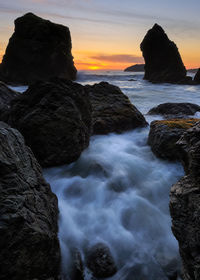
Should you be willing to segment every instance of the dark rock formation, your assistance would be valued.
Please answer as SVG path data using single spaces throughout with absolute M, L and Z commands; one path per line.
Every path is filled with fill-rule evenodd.
M 189 77 L 186 78 L 186 70 L 184 66 L 180 55 L 177 47 L 174 42 L 170 41 L 167 35 L 162 28 L 162 27 L 157 24 L 155 24 L 152 29 L 148 31 L 141 44 L 141 49 L 145 62 L 145 72 L 144 79 L 148 80 L 152 82 L 157 82 L 180 83 L 185 83 L 189 82 L 193 79 Z
M 135 64 L 135 65 L 128 67 L 123 71 L 127 72 L 144 72 L 144 68 L 145 64 Z
M 187 174 L 191 174 L 193 178 L 199 178 L 200 176 L 200 167 L 199 169 L 200 163 L 200 122 L 199 122 L 192 128 L 191 128 L 185 132 L 183 136 L 179 139 L 178 144 L 182 157 L 182 161 L 185 168 Z
M 58 79 L 53 79 L 52 81 L 46 82 L 37 82 L 29 87 L 27 91 L 13 101 L 10 110 L 9 109 L 4 120 L 20 131 L 26 140 L 26 144 L 30 147 L 42 166 L 54 166 L 73 162 L 73 161 L 77 160 L 81 153 L 89 144 L 89 139 L 91 132 L 91 107 L 88 95 L 83 86 L 69 81 Z
M 31 13 L 28 13 L 23 16 L 15 20 L 15 31 L 10 39 L 0 67 L 0 80 L 12 84 L 29 84 L 39 79 L 42 80 L 46 80 L 52 77 L 58 77 L 72 80 L 76 78 L 76 69 L 73 62 L 73 58 L 71 52 L 71 47 L 72 49 L 70 32 L 68 27 L 53 23 L 47 20 L 41 18 Z
M 148 144 L 150 145 L 153 152 L 156 156 L 163 159 L 174 160 L 180 160 L 180 151 L 178 147 L 177 148 L 176 143 L 180 138 L 186 130 L 195 125 L 195 123 L 199 121 L 199 119 L 169 119 L 171 120 L 153 121 L 150 126 L 150 131 L 148 139 Z
M 74 251 L 73 249 L 71 253 L 72 255 L 72 261 L 70 275 L 70 280 L 84 280 L 84 269 L 82 260 L 80 252 L 76 249 L 74 249 Z
M 86 256 L 86 260 L 87 266 L 92 272 L 95 277 L 100 278 L 104 278 L 113 276 L 117 271 L 117 269 L 113 258 L 109 249 L 106 245 L 102 243 L 98 243 L 89 249 Z
M 179 243 L 179 248 L 182 259 L 184 280 L 196 280 L 200 279 L 200 262 L 199 251 L 200 229 L 199 217 L 200 215 L 200 121 L 194 127 L 186 131 L 177 144 L 180 146 L 188 175 L 183 177 L 181 180 L 172 187 L 170 197 L 170 210 L 172 218 L 172 230 Z
M 166 118 L 177 117 L 175 118 L 184 117 L 189 115 L 193 115 L 197 112 L 200 112 L 200 106 L 195 104 L 189 103 L 165 103 L 158 105 L 158 106 L 151 109 L 148 113 L 150 115 L 162 115 L 166 117 Z
M 7 111 L 10 107 L 10 104 L 13 99 L 20 95 L 19 93 L 14 91 L 10 89 L 2 82 L 0 82 L 0 120 L 1 118 L 1 114 L 3 114 L 6 109 Z
M 194 77 L 194 83 L 199 84 L 200 84 L 200 68 L 199 68 Z
M 93 130 L 93 134 L 104 134 L 112 132 L 120 132 L 140 127 L 146 126 L 147 122 L 143 116 L 137 109 L 134 105 L 131 104 L 127 96 L 123 94 L 121 90 L 117 87 L 105 82 L 101 82 L 92 86 L 87 86 L 85 87 L 90 96 L 92 107 Z
M 25 146 L 23 136 L 16 130 L 11 128 L 4 123 L 0 122 L 0 203 L 0 270 L 1 272 L 0 279 L 5 280 L 30 280 L 35 279 L 42 280 L 53 279 L 58 279 L 60 264 L 60 252 L 59 243 L 57 237 L 57 225 L 58 211 L 57 198 L 51 191 L 50 187 L 43 178 L 41 168 L 29 148 Z

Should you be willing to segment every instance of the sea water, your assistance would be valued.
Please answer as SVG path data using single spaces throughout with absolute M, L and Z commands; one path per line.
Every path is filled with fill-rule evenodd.
M 100 242 L 105 243 L 110 249 L 117 265 L 118 271 L 111 279 L 116 280 L 165 280 L 161 268 L 179 258 L 178 251 L 178 245 L 171 231 L 171 220 L 169 212 L 169 194 L 172 184 L 176 183 L 184 173 L 182 166 L 178 162 L 172 163 L 156 158 L 147 144 L 147 139 L 150 127 L 137 129 L 120 134 L 111 134 L 91 137 L 90 144 L 77 161 L 69 165 L 46 169 L 44 173 L 47 180 L 51 185 L 53 192 L 58 196 L 59 210 L 59 236 L 62 254 L 62 268 L 64 274 L 69 275 L 71 263 L 71 251 L 75 248 L 79 250 L 84 262 L 84 254 L 89 247 Z M 143 80 L 143 73 L 130 73 L 111 71 L 97 72 L 80 72 L 77 81 L 82 84 L 92 84 L 104 81 L 111 83 L 120 87 L 134 105 L 142 112 L 149 123 L 155 119 L 162 119 L 162 116 L 150 116 L 146 115 L 151 108 L 159 104 L 167 102 L 190 102 L 200 105 L 200 86 L 185 85 L 153 84 Z M 86 279 L 92 279 L 90 274 L 85 271 Z M 197 113 L 196 117 L 200 117 Z

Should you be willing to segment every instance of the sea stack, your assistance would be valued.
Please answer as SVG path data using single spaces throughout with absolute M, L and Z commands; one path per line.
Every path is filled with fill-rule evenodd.
M 200 84 L 200 68 L 199 68 L 194 77 L 194 81 L 196 84 Z
M 52 23 L 51 21 L 43 19 L 31 13 L 28 13 L 23 16 L 16 19 L 15 22 L 15 30 L 9 41 L 7 48 L 0 67 L 0 80 L 10 84 L 30 84 L 37 80 L 46 80 L 52 77 L 57 77 L 72 80 L 76 79 L 76 73 L 77 71 L 74 65 L 73 58 L 71 51 L 72 45 L 70 32 L 68 27 L 58 24 Z
M 189 78 L 185 76 L 187 72 L 183 63 L 177 47 L 175 43 L 169 39 L 167 35 L 162 28 L 162 27 L 157 24 L 155 24 L 152 29 L 149 30 L 143 40 L 140 47 L 145 61 L 145 72 L 144 79 L 154 82 L 182 83 L 186 83 Z

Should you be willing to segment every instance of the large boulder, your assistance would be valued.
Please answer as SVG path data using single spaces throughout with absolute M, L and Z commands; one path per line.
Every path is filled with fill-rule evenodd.
M 12 102 L 10 110 L 8 110 L 4 120 L 21 132 L 25 139 L 26 143 L 31 149 L 42 166 L 47 167 L 70 163 L 78 159 L 81 153 L 89 144 L 89 139 L 91 132 L 91 107 L 89 97 L 84 87 L 73 82 L 59 79 L 54 79 L 48 82 L 39 81 L 30 86 L 27 91 L 13 101 Z
M 105 278 L 113 276 L 117 271 L 116 265 L 109 248 L 104 244 L 102 243 L 98 243 L 90 248 L 87 253 L 86 256 L 86 262 L 87 266 L 92 272 L 95 277 L 100 278 Z
M 189 115 L 193 115 L 197 112 L 200 112 L 200 106 L 196 104 L 188 103 L 165 103 L 158 105 L 158 106 L 151 109 L 148 113 L 150 115 L 162 115 L 167 118 L 176 117 L 181 118 Z
M 129 67 L 128 67 L 123 71 L 126 72 L 144 72 L 144 66 L 146 65 L 142 64 L 137 64 L 133 65 Z
M 7 111 L 10 107 L 10 104 L 12 100 L 16 98 L 16 97 L 20 95 L 21 94 L 17 92 L 12 90 L 6 86 L 6 84 L 0 81 L 0 120 L 1 118 L 1 114 L 3 114 L 6 109 Z
M 194 80 L 195 84 L 200 84 L 200 68 L 199 68 L 194 77 Z
M 177 83 L 181 83 L 188 82 L 192 80 L 192 78 L 186 76 L 187 71 L 183 63 L 177 47 L 174 42 L 172 42 L 162 28 L 162 27 L 157 24 L 155 24 L 152 29 L 148 31 L 141 44 L 141 49 L 145 62 L 145 72 L 144 79 L 148 80 L 152 82 L 162 82 Z
M 185 163 L 187 174 L 177 183 L 172 187 L 170 195 L 170 209 L 172 220 L 172 230 L 179 243 L 179 249 L 183 264 L 183 279 L 188 280 L 196 280 L 200 279 L 200 255 L 199 251 L 200 229 L 199 217 L 200 215 L 200 121 L 194 127 L 186 131 L 177 144 L 180 145 L 180 150 L 182 150 L 183 160 Z
M 132 105 L 127 96 L 116 86 L 110 84 L 106 82 L 101 82 L 101 83 L 90 86 L 89 85 L 85 86 L 86 90 L 89 94 L 91 102 L 92 110 L 93 134 L 106 134 L 111 132 L 115 132 L 119 133 L 128 130 L 132 129 L 146 126 L 147 122 L 143 116 L 137 109 L 134 105 Z
M 60 250 L 57 236 L 58 226 L 57 228 L 58 210 L 57 198 L 51 191 L 49 184 L 43 178 L 41 168 L 29 148 L 24 143 L 24 139 L 18 131 L 8 126 L 7 124 L 0 122 L 0 217 L 0 270 L 1 272 L 0 279 L 26 280 L 39 279 L 37 280 L 57 279 L 60 271 Z
M 29 84 L 39 79 L 42 80 L 46 80 L 52 77 L 58 77 L 72 80 L 76 78 L 76 69 L 74 65 L 71 50 L 72 46 L 69 28 L 62 25 L 53 23 L 48 20 L 43 19 L 31 13 L 28 13 L 23 16 L 16 19 L 15 22 L 15 31 L 10 39 L 0 67 L 0 80 L 12 84 Z
M 174 160 L 181 160 L 180 155 L 181 155 L 180 150 L 176 143 L 180 138 L 186 130 L 195 125 L 199 120 L 200 119 L 168 119 L 170 120 L 153 121 L 150 126 L 150 130 L 148 138 L 148 144 L 150 145 L 153 152 L 156 156 L 163 159 Z
M 178 140 L 177 146 L 179 147 L 182 161 L 187 174 L 191 174 L 193 178 L 200 178 L 200 122 L 197 122 L 195 126 L 186 131 L 182 137 Z

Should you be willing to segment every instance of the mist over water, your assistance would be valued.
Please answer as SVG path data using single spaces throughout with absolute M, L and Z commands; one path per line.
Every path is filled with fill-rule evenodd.
M 63 270 L 67 275 L 70 268 L 71 256 L 71 250 L 77 248 L 81 253 L 84 261 L 84 253 L 90 246 L 100 242 L 104 243 L 110 248 L 118 268 L 118 273 L 109 279 L 118 280 L 162 280 L 166 279 L 161 268 L 173 260 L 178 258 L 178 245 L 171 231 L 171 219 L 169 213 L 169 195 L 170 187 L 184 174 L 183 169 L 179 163 L 171 163 L 157 159 L 152 153 L 150 148 L 147 144 L 147 139 L 149 128 L 143 128 L 120 134 L 113 134 L 92 137 L 89 146 L 77 161 L 69 165 L 44 170 L 45 176 L 58 198 L 60 212 L 59 227 L 59 236 L 61 245 Z M 182 86 L 165 84 L 161 85 L 154 85 L 142 80 L 142 74 L 129 74 L 121 72 L 85 72 L 79 74 L 78 81 L 83 84 L 91 84 L 102 81 L 107 81 L 120 87 L 124 93 L 128 95 L 131 101 L 143 114 L 156 105 L 166 102 L 192 102 L 200 105 L 200 86 Z M 154 119 L 162 119 L 158 116 L 145 116 L 149 123 Z M 91 279 L 90 273 L 86 279 Z M 133 78 L 137 81 L 128 81 Z

